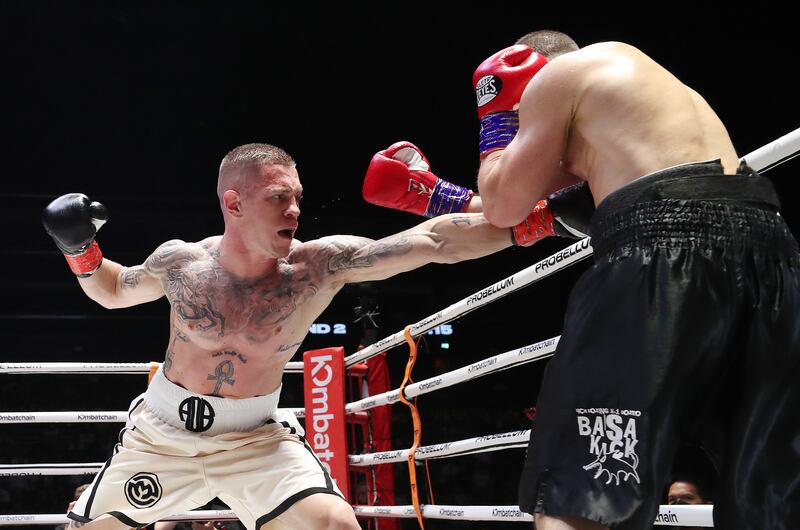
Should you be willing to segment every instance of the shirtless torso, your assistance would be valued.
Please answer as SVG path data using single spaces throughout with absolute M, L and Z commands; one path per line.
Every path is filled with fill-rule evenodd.
M 486 216 L 498 226 L 512 226 L 527 215 L 532 197 L 542 197 L 567 185 L 587 180 L 597 206 L 610 193 L 636 178 L 670 166 L 720 158 L 726 173 L 734 174 L 738 165 L 738 158 L 727 131 L 720 119 L 700 95 L 638 49 L 620 42 L 597 43 L 557 57 L 537 73 L 525 89 L 519 107 L 519 132 L 507 149 L 489 154 L 481 166 L 479 183 Z
M 315 318 L 324 310 L 343 284 L 330 281 L 325 254 L 329 257 L 332 243 L 295 244 L 289 256 L 278 260 L 274 269 L 261 277 L 253 279 L 240 279 L 224 269 L 218 261 L 220 235 L 195 243 L 171 241 L 162 245 L 142 266 L 158 278 L 170 305 L 170 337 L 164 360 L 165 375 L 172 381 L 198 393 L 225 397 L 242 398 L 271 393 L 279 386 L 284 366 L 297 350 Z M 135 281 L 136 270 L 127 273 L 128 281 Z

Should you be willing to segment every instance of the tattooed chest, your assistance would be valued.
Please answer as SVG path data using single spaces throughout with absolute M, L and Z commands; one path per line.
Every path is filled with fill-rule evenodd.
M 294 320 L 306 304 L 318 291 L 316 284 L 306 278 L 299 278 L 289 270 L 255 282 L 238 281 L 220 270 L 212 268 L 198 269 L 173 270 L 165 280 L 165 291 L 172 306 L 174 316 L 189 335 L 223 339 L 241 337 L 249 341 L 262 342 L 270 339 L 284 326 Z

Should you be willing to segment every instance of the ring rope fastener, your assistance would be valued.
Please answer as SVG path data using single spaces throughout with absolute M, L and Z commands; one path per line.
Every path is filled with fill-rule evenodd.
M 404 390 L 406 386 L 411 380 L 411 373 L 415 364 L 417 355 L 417 344 L 411 335 L 410 328 L 412 327 L 409 325 L 404 328 L 404 333 L 405 339 L 409 346 L 409 357 L 406 366 L 404 377 L 399 389 L 399 398 L 411 411 L 413 426 L 413 443 L 408 452 L 408 467 L 412 502 L 420 528 L 424 530 L 424 525 L 421 508 L 419 500 L 419 494 L 416 475 L 415 458 L 415 454 L 416 450 L 419 446 L 421 438 L 421 420 L 416 405 L 406 398 Z

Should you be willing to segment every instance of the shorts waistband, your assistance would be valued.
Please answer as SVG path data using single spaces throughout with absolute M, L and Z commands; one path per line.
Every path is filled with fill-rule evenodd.
M 176 428 L 210 436 L 230 432 L 244 432 L 252 430 L 266 423 L 276 413 L 282 385 L 268 395 L 239 399 L 203 395 L 192 392 L 170 381 L 163 373 L 163 367 L 159 367 L 152 379 L 144 395 L 144 405 L 160 419 Z
M 741 202 L 769 207 L 776 210 L 780 209 L 779 199 L 770 181 L 762 177 L 750 167 L 742 163 L 734 175 L 725 174 L 719 159 L 702 162 L 694 162 L 670 167 L 645 175 L 634 180 L 608 195 L 598 207 L 596 212 L 602 216 L 605 212 L 644 202 L 665 199 L 704 200 L 712 201 Z
M 779 212 L 779 200 L 771 182 L 742 163 L 736 175 L 725 175 L 719 159 L 670 167 L 641 177 L 608 195 L 596 209 L 591 222 L 592 245 L 596 256 L 602 255 L 629 244 L 663 244 L 679 247 L 703 245 L 719 245 L 742 244 L 772 248 L 783 247 L 789 252 L 796 252 L 796 244 Z

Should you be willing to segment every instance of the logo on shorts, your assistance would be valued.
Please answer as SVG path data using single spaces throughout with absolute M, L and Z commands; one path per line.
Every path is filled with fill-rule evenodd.
M 185 427 L 188 431 L 195 432 L 203 432 L 209 429 L 213 424 L 215 415 L 215 411 L 209 402 L 201 398 L 193 396 L 182 401 L 179 407 L 179 414 L 180 420 L 184 422 Z
M 477 101 L 477 106 L 480 107 L 488 103 L 496 97 L 502 91 L 502 81 L 500 77 L 493 75 L 487 75 L 480 78 L 477 82 L 475 86 Z
M 593 473 L 593 479 L 603 480 L 607 484 L 619 485 L 629 479 L 636 483 L 641 483 L 637 470 L 640 459 L 634 450 L 638 444 L 637 431 L 637 420 L 642 414 L 637 410 L 623 410 L 611 408 L 576 408 L 579 435 L 588 439 L 590 455 L 595 457 L 582 468 Z
M 125 495 L 129 503 L 136 508 L 147 508 L 153 506 L 161 499 L 162 493 L 162 489 L 157 476 L 153 473 L 141 472 L 128 479 L 124 485 Z

